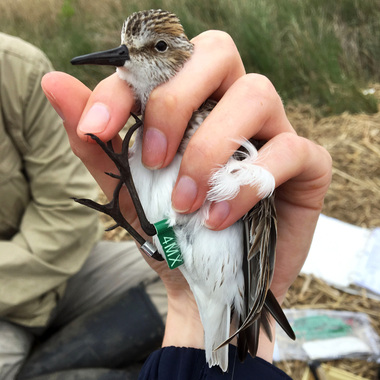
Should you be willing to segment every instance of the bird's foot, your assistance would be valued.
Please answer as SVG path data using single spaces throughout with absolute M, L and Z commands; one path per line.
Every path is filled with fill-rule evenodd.
M 109 203 L 102 205 L 90 199 L 77 198 L 73 198 L 76 202 L 108 215 L 117 223 L 106 230 L 112 230 L 118 227 L 124 228 L 140 245 L 142 250 L 149 256 L 159 261 L 164 260 L 155 247 L 147 241 L 129 224 L 120 211 L 119 198 L 121 188 L 125 184 L 129 192 L 137 213 L 142 228 L 147 235 L 152 236 L 156 234 L 156 228 L 147 219 L 144 211 L 141 205 L 137 192 L 135 188 L 130 169 L 128 159 L 129 142 L 135 130 L 143 124 L 136 116 L 132 114 L 135 119 L 136 123 L 130 128 L 125 137 L 122 144 L 122 149 L 120 153 L 116 153 L 113 148 L 111 140 L 105 143 L 93 134 L 88 134 L 102 149 L 110 158 L 118 169 L 120 174 L 109 173 L 105 173 L 113 178 L 120 179 L 114 191 L 112 200 Z

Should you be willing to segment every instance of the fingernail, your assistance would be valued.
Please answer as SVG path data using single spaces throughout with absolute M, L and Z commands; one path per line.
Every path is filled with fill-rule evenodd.
M 230 213 L 231 209 L 230 203 L 227 201 L 220 201 L 222 202 L 217 202 L 212 204 L 209 211 L 209 218 L 206 220 L 205 225 L 206 227 L 211 229 L 215 229 L 222 225 L 222 223 L 226 220 Z
M 178 212 L 187 212 L 192 206 L 196 198 L 198 193 L 198 189 L 196 184 L 194 180 L 187 176 L 182 176 L 178 182 L 173 194 L 172 205 L 173 209 Z
M 144 152 L 143 157 L 143 162 L 145 166 L 151 169 L 156 169 L 161 168 L 164 162 L 167 152 L 167 141 L 166 137 L 160 130 L 153 128 L 148 128 L 144 135 L 143 148 Z
M 99 133 L 104 131 L 110 119 L 110 114 L 107 106 L 101 103 L 95 103 L 89 110 L 79 125 L 79 130 L 84 133 Z

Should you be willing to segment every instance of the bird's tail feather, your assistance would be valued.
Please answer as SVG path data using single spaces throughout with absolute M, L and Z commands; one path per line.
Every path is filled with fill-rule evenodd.
M 244 361 L 249 351 L 253 357 L 256 356 L 257 350 L 258 350 L 260 325 L 258 321 L 256 321 L 249 326 L 245 329 L 240 332 L 237 337 L 237 347 L 238 357 L 241 362 L 245 362 Z
M 249 351 L 252 356 L 255 357 L 257 353 L 259 344 L 259 340 L 260 328 L 262 328 L 271 342 L 273 338 L 272 329 L 271 331 L 270 312 L 264 307 L 258 319 L 241 331 L 239 332 L 237 342 L 237 348 L 239 360 L 242 362 L 244 361 Z
M 276 321 L 288 336 L 293 340 L 297 339 L 296 338 L 295 334 L 286 317 L 281 307 L 274 296 L 270 289 L 269 289 L 267 293 L 266 299 L 264 304 L 263 311 L 266 310 L 271 314 Z M 270 336 L 267 337 L 271 338 Z
M 264 306 L 263 308 L 259 319 L 260 327 L 262 327 L 266 335 L 271 342 L 273 339 L 272 328 L 270 320 L 270 313 Z
M 209 365 L 209 367 L 217 365 L 225 372 L 227 371 L 228 367 L 228 344 L 216 350 L 217 346 L 228 338 L 230 332 L 231 312 L 229 306 L 225 304 L 225 307 L 221 314 L 222 316 L 219 326 L 215 325 L 211 325 L 206 328 L 205 326 L 205 343 L 206 359 Z

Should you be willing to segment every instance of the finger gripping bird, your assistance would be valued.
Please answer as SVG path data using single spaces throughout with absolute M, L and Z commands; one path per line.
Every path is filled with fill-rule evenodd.
M 144 167 L 141 161 L 143 128 L 137 128 L 135 143 L 126 155 L 128 144 L 124 144 L 122 155 L 115 154 L 110 144 L 106 145 L 93 136 L 114 161 L 120 172 L 116 177 L 121 179 L 112 202 L 106 208 L 88 200 L 78 200 L 82 203 L 112 215 L 119 225 L 123 225 L 118 207 L 118 193 L 122 184 L 132 183 L 132 198 L 137 198 L 136 211 L 143 216 L 139 219 L 157 224 L 164 221 L 172 230 L 180 251 L 182 264 L 179 268 L 190 286 L 196 300 L 204 330 L 204 339 L 206 359 L 210 367 L 216 365 L 226 372 L 228 368 L 228 343 L 236 336 L 240 361 L 245 359 L 248 351 L 255 357 L 257 351 L 260 325 L 270 338 L 269 312 L 293 340 L 294 334 L 281 308 L 269 289 L 274 268 L 276 241 L 276 216 L 273 193 L 275 185 L 273 176 L 257 164 L 257 150 L 264 143 L 252 140 L 239 140 L 241 148 L 233 154 L 226 164 L 211 174 L 210 188 L 203 206 L 196 212 L 186 215 L 175 212 L 171 206 L 171 193 L 175 184 L 184 151 L 189 140 L 217 103 L 208 99 L 191 117 L 177 153 L 170 165 L 159 170 L 150 170 Z M 150 93 L 153 89 L 176 75 L 193 53 L 193 45 L 188 39 L 178 18 L 172 13 L 161 10 L 135 12 L 124 21 L 121 33 L 121 45 L 114 49 L 73 58 L 72 64 L 95 64 L 116 66 L 119 77 L 128 82 L 134 91 L 137 103 L 143 116 Z M 241 220 L 221 231 L 212 231 L 204 226 L 211 203 L 234 199 L 239 192 L 240 186 L 254 186 L 262 199 Z M 161 259 L 165 257 L 162 241 L 152 232 L 154 245 L 158 251 L 152 256 Z M 230 330 L 232 319 L 236 322 L 236 329 L 230 337 Z

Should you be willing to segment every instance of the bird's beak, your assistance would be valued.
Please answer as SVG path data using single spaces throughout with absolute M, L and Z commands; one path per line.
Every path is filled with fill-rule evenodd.
M 71 60 L 71 64 L 76 65 L 90 64 L 99 65 L 107 65 L 120 67 L 124 65 L 125 61 L 130 59 L 129 55 L 129 51 L 126 45 L 122 45 L 116 48 L 104 51 L 92 53 L 76 57 Z

